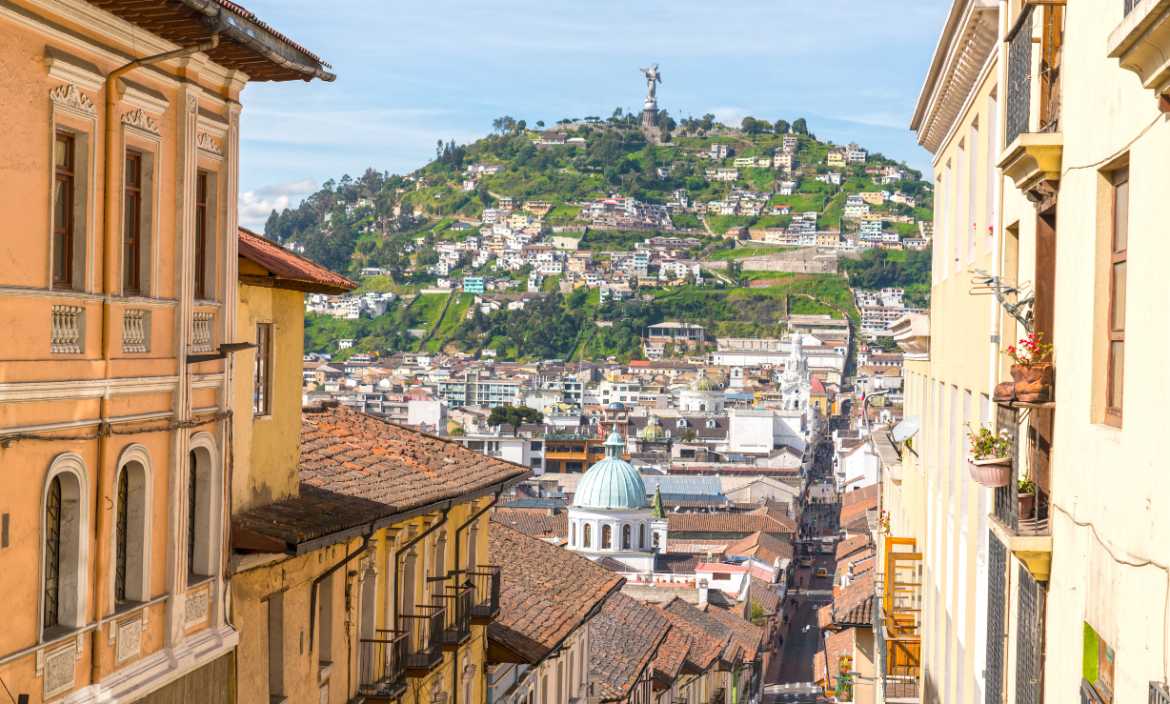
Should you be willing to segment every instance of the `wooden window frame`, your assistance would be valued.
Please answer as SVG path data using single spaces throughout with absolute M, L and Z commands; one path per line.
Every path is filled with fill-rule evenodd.
M 256 324 L 256 345 L 253 382 L 254 386 L 254 396 L 253 411 L 254 417 L 259 417 L 271 415 L 272 405 L 271 401 L 272 323 L 260 322 Z
M 1121 428 L 1122 424 L 1123 394 L 1121 399 L 1115 406 L 1113 397 L 1114 381 L 1114 357 L 1112 349 L 1115 342 L 1122 342 L 1122 376 L 1124 372 L 1125 323 L 1122 319 L 1120 329 L 1114 319 L 1115 307 L 1115 264 L 1127 262 L 1128 240 L 1129 184 L 1129 167 L 1125 166 L 1115 170 L 1111 176 L 1111 205 L 1108 292 L 1106 361 L 1107 367 L 1105 397 L 1105 424 Z M 1118 189 L 1123 183 L 1127 189 L 1126 205 L 1126 218 L 1125 249 L 1117 250 L 1117 233 L 1118 208 L 1117 197 Z
M 54 142 L 54 199 L 56 195 L 58 182 L 66 184 L 63 197 L 65 201 L 64 227 L 60 227 L 56 219 L 56 203 L 54 202 L 52 227 L 53 235 L 53 245 L 52 288 L 67 290 L 73 288 L 74 209 L 75 181 L 76 140 L 73 134 L 57 129 Z M 66 144 L 66 163 L 61 166 L 56 163 L 56 146 L 60 143 Z M 61 267 L 59 272 L 57 265 L 57 256 L 61 256 Z
M 46 629 L 59 626 L 60 606 L 61 557 L 62 543 L 61 537 L 63 504 L 63 487 L 59 475 L 51 478 L 44 506 L 45 518 L 45 553 L 43 583 L 44 601 L 42 627 Z
M 125 156 L 125 162 L 134 164 L 133 175 L 128 168 L 124 176 L 123 219 L 122 253 L 123 257 L 122 288 L 123 295 L 139 295 L 141 291 L 141 270 L 142 230 L 141 216 L 143 177 L 143 159 L 140 153 L 127 149 Z
M 198 171 L 196 179 L 195 215 L 194 284 L 194 299 L 207 299 L 206 280 L 207 230 L 207 212 L 208 172 Z

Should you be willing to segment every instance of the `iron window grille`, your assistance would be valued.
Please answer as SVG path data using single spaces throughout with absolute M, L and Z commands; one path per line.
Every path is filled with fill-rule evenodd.
M 1043 626 L 1046 601 L 1044 589 L 1033 577 L 1025 565 L 1021 564 L 1018 571 L 1019 591 L 1017 634 L 1016 687 L 1016 704 L 1040 704 L 1042 687 L 1043 661 Z
M 128 535 L 128 501 L 129 497 L 128 482 L 128 469 L 122 469 L 119 478 L 117 492 L 115 586 L 115 604 L 122 604 L 126 599 L 126 582 Z
M 59 624 L 59 592 L 62 506 L 61 482 L 59 477 L 54 477 L 50 484 L 45 508 L 46 522 L 46 529 L 43 627 L 49 628 Z
M 195 570 L 196 540 L 197 481 L 197 457 L 195 451 L 190 451 L 189 456 L 189 466 L 187 508 L 188 512 L 187 521 L 187 566 L 189 574 L 194 574 Z
M 987 615 L 987 652 L 985 678 L 987 704 L 1003 704 L 1004 668 L 1004 658 L 1006 647 L 1006 612 L 1007 608 L 1006 577 L 1008 560 L 1006 547 L 994 534 L 989 532 L 988 610 Z
M 256 341 L 257 345 L 255 361 L 254 378 L 254 415 L 259 416 L 269 415 L 271 411 L 271 347 L 271 331 L 272 325 L 268 323 L 258 323 L 256 330 Z

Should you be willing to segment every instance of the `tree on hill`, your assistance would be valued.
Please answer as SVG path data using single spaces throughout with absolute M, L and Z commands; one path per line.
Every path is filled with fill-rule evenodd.
M 700 129 L 705 132 L 709 132 L 714 125 L 715 117 L 712 113 L 706 113 L 701 119 L 699 125 Z
M 777 120 L 774 124 L 774 133 L 779 134 L 787 134 L 791 126 L 790 123 L 784 120 Z
M 493 408 L 487 422 L 489 426 L 499 426 L 506 423 L 512 426 L 514 436 L 518 434 L 519 427 L 523 424 L 542 424 L 544 420 L 543 414 L 535 409 L 523 406 L 498 406 Z
M 543 128 L 546 124 L 542 121 L 537 121 L 536 123 L 536 127 L 539 128 Z
M 796 134 L 808 134 L 807 122 L 806 122 L 805 118 L 799 118 L 791 125 L 791 131 Z

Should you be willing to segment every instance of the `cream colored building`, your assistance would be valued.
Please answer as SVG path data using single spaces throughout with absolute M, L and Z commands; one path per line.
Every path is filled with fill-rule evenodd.
M 892 328 L 907 354 L 906 416 L 919 416 L 922 428 L 900 455 L 891 446 L 883 457 L 883 509 L 891 513 L 890 537 L 884 539 L 885 575 L 902 575 L 906 599 L 889 601 L 889 616 L 921 621 L 919 696 L 923 701 L 999 703 L 1166 701 L 1170 535 L 1160 434 L 1170 417 L 1161 383 L 1136 379 L 1157 369 L 1154 359 L 1166 344 L 1160 307 L 1142 304 L 1164 298 L 1163 262 L 1170 248 L 1157 234 L 1168 170 L 1161 156 L 1167 151 L 1170 80 L 1163 57 L 1170 54 L 1170 24 L 1160 3 L 1095 0 L 1073 6 L 959 1 L 952 8 L 912 126 L 935 159 L 934 271 L 931 319 L 904 318 Z M 1013 407 L 988 400 L 994 384 L 1011 379 L 1002 349 L 1030 332 L 1056 347 L 1051 359 L 1058 371 L 1054 402 Z M 967 443 L 962 422 L 981 420 L 1012 435 L 1013 478 L 1036 483 L 1032 506 L 1022 505 L 1015 482 L 990 490 L 972 482 L 963 464 Z M 971 296 L 975 268 L 1036 296 L 1017 318 L 990 296 Z M 921 588 L 909 586 L 921 568 Z M 1007 291 L 1008 304 L 1023 296 Z

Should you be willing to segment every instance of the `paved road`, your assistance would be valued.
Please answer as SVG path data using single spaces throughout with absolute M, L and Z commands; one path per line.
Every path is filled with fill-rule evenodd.
M 812 568 L 796 568 L 792 585 L 800 590 L 800 594 L 790 596 L 785 612 L 791 619 L 789 626 L 781 630 L 784 638 L 778 666 L 770 669 L 763 696 L 765 704 L 809 704 L 826 701 L 820 688 L 814 683 L 818 679 L 813 672 L 814 656 L 822 648 L 821 632 L 817 625 L 817 610 L 830 602 L 832 597 L 832 577 L 835 559 L 833 555 L 814 554 Z M 834 526 L 839 515 L 838 504 L 806 506 L 801 517 L 820 536 L 825 525 Z M 820 463 L 813 475 L 828 476 L 828 467 Z M 824 567 L 830 576 L 822 578 L 815 577 L 816 569 Z

